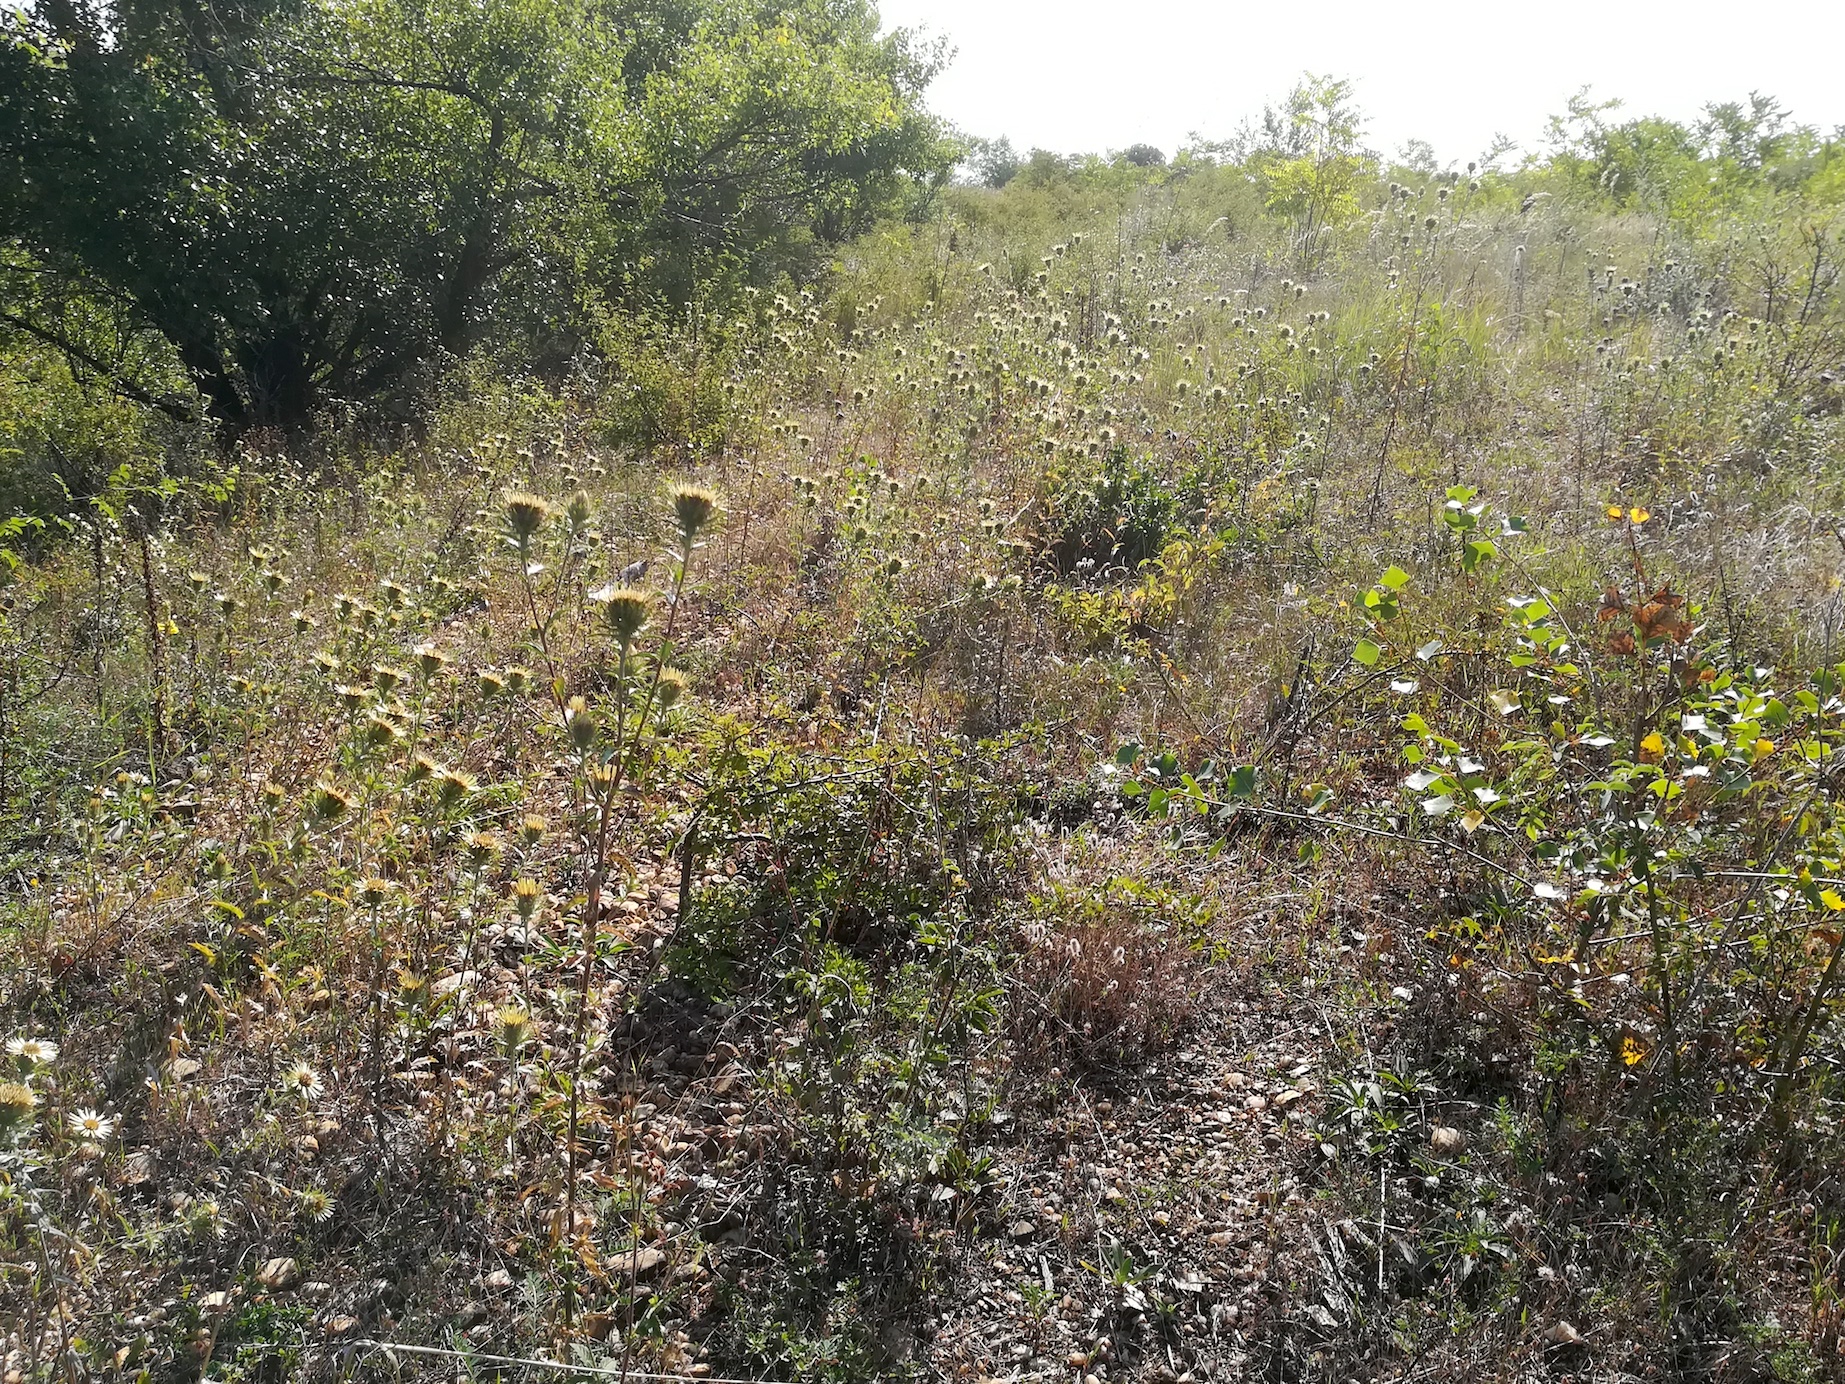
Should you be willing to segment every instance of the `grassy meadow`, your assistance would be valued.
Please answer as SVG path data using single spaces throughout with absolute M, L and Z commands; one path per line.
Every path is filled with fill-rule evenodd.
M 645 322 L 610 315 L 596 350 L 552 371 L 490 342 L 453 361 L 415 414 L 331 410 L 311 431 L 210 432 L 92 388 L 40 340 L 14 343 L 9 443 L 21 466 L 0 617 L 0 1039 L 0 1327 L 5 1381 L 685 1377 L 776 1380 L 1814 1380 L 1841 1376 L 1845 1255 L 1845 596 L 1845 153 L 1822 140 L 1765 162 L 1703 152 L 1646 181 L 1611 127 L 1522 168 L 1413 169 L 1359 157 L 1323 109 L 1315 145 L 1163 162 L 1024 160 L 998 186 L 956 185 L 831 247 L 823 262 Z

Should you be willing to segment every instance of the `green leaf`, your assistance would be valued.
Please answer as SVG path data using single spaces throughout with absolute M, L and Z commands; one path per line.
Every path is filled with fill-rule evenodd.
M 1400 590 L 1410 579 L 1409 574 L 1398 566 L 1393 565 L 1386 570 L 1379 579 L 1379 584 L 1392 591 Z
M 1257 776 L 1255 767 L 1251 765 L 1240 765 L 1232 770 L 1229 780 L 1230 792 L 1232 796 L 1245 798 L 1253 796 L 1255 790 Z
M 1376 666 L 1383 652 L 1378 644 L 1369 639 L 1360 639 L 1353 648 L 1352 656 L 1355 661 L 1368 668 Z
M 1141 745 L 1136 742 L 1126 742 L 1117 749 L 1114 757 L 1116 765 L 1125 766 L 1130 765 L 1138 758 L 1142 751 Z

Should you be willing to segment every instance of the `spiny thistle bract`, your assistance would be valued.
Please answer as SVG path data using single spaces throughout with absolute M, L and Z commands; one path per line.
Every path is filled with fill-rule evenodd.
M 512 895 L 515 908 L 522 920 L 528 922 L 535 913 L 542 898 L 542 891 L 537 881 L 529 877 L 521 877 L 512 885 Z
M 523 552 L 553 514 L 551 506 L 542 498 L 527 492 L 516 491 L 505 494 L 502 504 L 504 517 L 514 544 Z
M 652 597 L 648 592 L 629 586 L 609 586 L 592 593 L 589 599 L 598 607 L 604 623 L 620 645 L 625 649 L 630 646 L 649 619 L 652 607 Z
M 690 484 L 678 484 L 673 487 L 670 496 L 675 518 L 684 542 L 688 547 L 701 530 L 711 521 L 717 510 L 717 498 L 714 492 L 706 487 Z

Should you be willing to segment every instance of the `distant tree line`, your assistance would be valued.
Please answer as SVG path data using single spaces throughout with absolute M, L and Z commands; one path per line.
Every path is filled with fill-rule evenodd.
M 388 399 L 434 362 L 491 343 L 515 343 L 537 364 L 568 359 L 597 315 L 721 300 L 747 284 L 805 271 L 824 247 L 853 236 L 944 182 L 958 151 L 919 100 L 940 59 L 900 34 L 884 36 L 867 0 L 181 0 L 39 0 L 0 12 L 0 332 L 54 351 L 122 396 L 179 419 L 207 415 L 226 431 L 302 428 L 326 402 Z

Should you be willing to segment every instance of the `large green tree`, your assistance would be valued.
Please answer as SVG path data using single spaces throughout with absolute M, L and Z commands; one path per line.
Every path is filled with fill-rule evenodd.
M 954 153 L 918 101 L 935 63 L 900 34 L 881 36 L 874 5 L 856 0 L 172 0 L 41 0 L 0 22 L 0 321 L 61 347 L 129 395 L 175 412 L 189 405 L 131 369 L 132 352 L 102 351 L 69 329 L 72 311 L 163 338 L 213 415 L 228 427 L 299 427 L 325 399 L 374 399 L 444 352 L 458 355 L 493 333 L 566 340 L 590 301 L 628 308 L 687 299 L 796 266 L 811 247 L 857 233 L 915 184 L 943 179 Z

